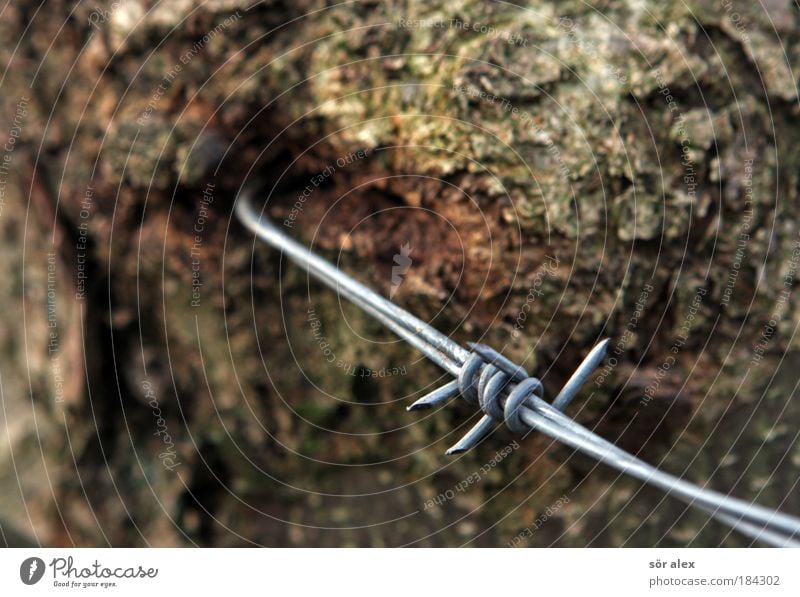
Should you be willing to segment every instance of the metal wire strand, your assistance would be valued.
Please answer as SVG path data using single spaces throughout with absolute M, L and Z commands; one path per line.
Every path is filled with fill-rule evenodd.
M 407 410 L 427 408 L 441 404 L 459 394 L 472 404 L 478 405 L 485 415 L 447 454 L 462 452 L 476 445 L 500 422 L 506 424 L 511 430 L 523 435 L 536 430 L 640 481 L 659 488 L 668 494 L 706 512 L 719 521 L 745 535 L 771 545 L 800 547 L 800 519 L 792 516 L 704 488 L 659 470 L 597 435 L 564 414 L 564 410 L 605 356 L 609 340 L 602 341 L 587 356 L 550 405 L 544 401 L 541 382 L 488 346 L 472 343 L 468 351 L 434 328 L 363 285 L 291 238 L 253 206 L 251 189 L 245 189 L 237 196 L 235 211 L 241 222 L 259 238 L 278 249 L 297 265 L 371 315 L 456 379 L 415 402 Z

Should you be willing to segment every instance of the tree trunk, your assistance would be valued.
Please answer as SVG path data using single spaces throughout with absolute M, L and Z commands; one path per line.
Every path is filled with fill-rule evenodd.
M 89 4 L 19 2 L 5 7 L 0 26 L 3 74 L 0 225 L 4 231 L 0 306 L 3 486 L 18 489 L 0 498 L 2 528 L 48 545 L 530 545 L 745 545 L 718 523 L 534 433 L 521 440 L 502 428 L 461 459 L 443 455 L 478 416 L 463 400 L 433 414 L 406 413 L 404 406 L 447 377 L 379 325 L 258 242 L 231 215 L 241 184 L 256 184 L 267 210 L 288 232 L 370 286 L 458 340 L 488 343 L 541 378 L 551 399 L 595 342 L 611 335 L 611 357 L 568 412 L 579 421 L 670 473 L 798 514 L 797 367 L 798 166 L 800 162 L 797 84 L 799 16 L 795 4 L 697 1 L 688 6 L 649 2 L 536 2 L 530 7 L 481 2 L 362 2 L 333 7 L 317 2 L 216 0 L 197 6 L 190 2 Z

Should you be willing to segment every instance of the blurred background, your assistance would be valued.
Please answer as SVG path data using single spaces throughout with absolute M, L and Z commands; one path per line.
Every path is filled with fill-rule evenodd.
M 455 339 L 489 344 L 542 379 L 550 400 L 596 341 L 611 336 L 610 358 L 568 410 L 578 421 L 671 474 L 799 515 L 798 301 L 800 128 L 797 79 L 800 28 L 798 5 L 788 0 L 534 2 L 422 1 L 84 1 L 7 2 L 0 7 L 0 484 L 0 544 L 59 546 L 742 546 L 750 543 L 707 517 L 535 433 L 522 440 L 500 427 L 475 450 L 454 459 L 443 454 L 479 416 L 462 400 L 436 412 L 406 413 L 404 407 L 447 378 L 441 370 L 246 232 L 231 213 L 243 184 L 254 185 L 267 212 L 292 236 Z

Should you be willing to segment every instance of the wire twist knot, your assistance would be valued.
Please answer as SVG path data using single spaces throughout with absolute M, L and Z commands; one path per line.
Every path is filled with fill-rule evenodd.
M 535 407 L 534 397 L 543 398 L 543 385 L 539 379 L 531 376 L 523 367 L 517 365 L 490 347 L 482 344 L 470 343 L 471 353 L 458 375 L 458 386 L 461 394 L 469 403 L 478 405 L 484 414 L 496 421 L 504 421 L 511 431 L 520 434 L 527 433 L 531 427 L 520 418 L 520 408 L 525 403 L 531 408 Z M 515 385 L 503 403 L 503 393 L 511 384 Z

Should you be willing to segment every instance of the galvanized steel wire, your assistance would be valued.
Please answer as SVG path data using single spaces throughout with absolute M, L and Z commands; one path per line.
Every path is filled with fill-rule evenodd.
M 252 191 L 245 189 L 237 198 L 235 209 L 240 221 L 259 238 L 280 251 L 294 263 L 372 316 L 456 379 L 408 406 L 411 411 L 439 405 L 459 395 L 482 410 L 484 415 L 476 425 L 446 453 L 451 454 L 467 451 L 487 435 L 499 421 L 521 436 L 536 430 L 576 450 L 706 512 L 714 518 L 745 535 L 770 545 L 800 547 L 800 519 L 777 511 L 702 487 L 657 469 L 596 434 L 565 415 L 563 411 L 604 358 L 610 340 L 605 340 L 593 348 L 551 404 L 544 401 L 542 382 L 486 345 L 472 344 L 466 349 L 426 323 L 349 276 L 287 235 L 253 204 Z

